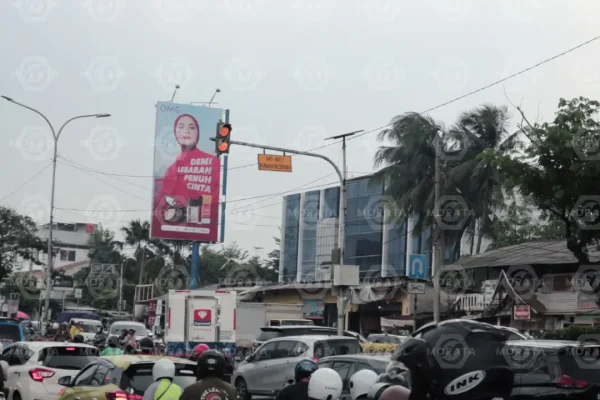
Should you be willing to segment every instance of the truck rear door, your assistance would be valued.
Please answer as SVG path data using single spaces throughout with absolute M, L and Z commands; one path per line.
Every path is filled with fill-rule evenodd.
M 186 297 L 185 316 L 186 323 L 185 326 L 185 340 L 186 344 L 191 342 L 212 343 L 219 341 L 220 328 L 219 325 L 219 299 L 214 296 L 208 296 L 190 295 Z

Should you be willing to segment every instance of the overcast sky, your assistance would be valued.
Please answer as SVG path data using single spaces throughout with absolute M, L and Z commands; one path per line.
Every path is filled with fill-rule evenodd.
M 0 93 L 44 112 L 57 130 L 65 120 L 80 114 L 111 113 L 112 118 L 74 121 L 66 127 L 60 140 L 57 176 L 56 208 L 56 221 L 97 221 L 114 230 L 133 218 L 149 219 L 156 101 L 170 100 L 175 84 L 181 84 L 175 102 L 208 101 L 217 87 L 216 106 L 231 109 L 232 139 L 304 149 L 322 146 L 326 137 L 360 129 L 372 130 L 387 124 L 393 116 L 409 111 L 423 111 L 528 67 L 599 35 L 600 3 L 594 0 L 561 1 L 545 0 L 413 0 L 14 0 L 0 1 Z M 263 255 L 274 247 L 281 215 L 281 195 L 241 201 L 245 198 L 335 182 L 332 168 L 320 160 L 298 157 L 293 158 L 293 173 L 260 172 L 256 165 L 234 169 L 256 162 L 257 149 L 232 147 L 229 163 L 228 210 L 244 207 L 227 218 L 225 242 L 235 241 L 253 253 L 256 246 Z M 600 40 L 506 82 L 436 110 L 430 115 L 450 125 L 460 112 L 484 103 L 507 104 L 503 90 L 528 113 L 531 119 L 550 120 L 560 97 L 586 96 L 600 100 Z M 51 167 L 17 191 L 12 192 L 49 164 L 52 154 L 49 129 L 37 114 L 0 100 L 2 180 L 0 203 L 27 213 L 42 224 L 48 220 Z M 347 143 L 349 176 L 359 176 L 373 171 L 372 157 L 378 145 L 375 131 Z M 341 161 L 340 145 L 319 150 L 336 161 Z M 125 210 L 121 211 L 77 211 L 73 210 Z

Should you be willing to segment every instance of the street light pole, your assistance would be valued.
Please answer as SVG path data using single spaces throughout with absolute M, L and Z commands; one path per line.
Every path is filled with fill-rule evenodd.
M 57 134 L 55 131 L 53 126 L 47 117 L 39 111 L 33 108 L 13 100 L 13 99 L 6 96 L 0 96 L 4 99 L 14 104 L 27 109 L 41 116 L 46 122 L 50 128 L 53 138 L 52 178 L 50 202 L 50 221 L 48 239 L 48 247 L 47 264 L 45 278 L 46 287 L 45 294 L 44 312 L 43 321 L 47 321 L 48 319 L 50 295 L 51 295 L 51 280 L 53 265 L 53 249 L 52 247 L 53 231 L 54 201 L 55 195 L 56 169 L 58 142 L 61 134 L 66 125 L 77 119 L 88 118 L 102 118 L 111 116 L 105 113 L 101 114 L 92 114 L 76 116 L 68 120 L 62 125 Z

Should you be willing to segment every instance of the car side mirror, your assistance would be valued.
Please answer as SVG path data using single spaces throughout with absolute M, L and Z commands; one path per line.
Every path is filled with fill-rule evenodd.
M 71 381 L 72 377 L 68 376 L 65 376 L 58 379 L 57 383 L 62 386 L 67 386 L 65 387 L 71 386 Z

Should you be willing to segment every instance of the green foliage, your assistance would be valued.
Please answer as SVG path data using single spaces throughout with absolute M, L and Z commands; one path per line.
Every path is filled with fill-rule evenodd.
M 38 259 L 38 253 L 46 249 L 45 244 L 36 235 L 37 228 L 34 222 L 30 217 L 21 215 L 11 208 L 0 206 L 0 280 L 5 278 L 11 273 L 13 260 L 18 256 L 22 257 L 26 260 L 30 260 L 37 264 L 41 264 Z
M 517 189 L 523 196 L 531 199 L 547 221 L 560 221 L 564 227 L 563 237 L 567 238 L 567 247 L 581 263 L 590 263 L 586 246 L 596 243 L 600 237 L 600 231 L 594 227 L 600 220 L 600 206 L 594 197 L 600 195 L 600 188 L 598 184 L 600 173 L 600 165 L 597 152 L 600 141 L 600 124 L 594 119 L 600 108 L 599 102 L 580 97 L 570 100 L 560 99 L 554 120 L 548 123 L 528 125 L 522 129 L 530 140 L 522 155 L 506 155 L 490 149 L 482 155 L 483 159 L 500 170 L 508 187 Z M 593 201 L 585 201 L 586 197 Z

